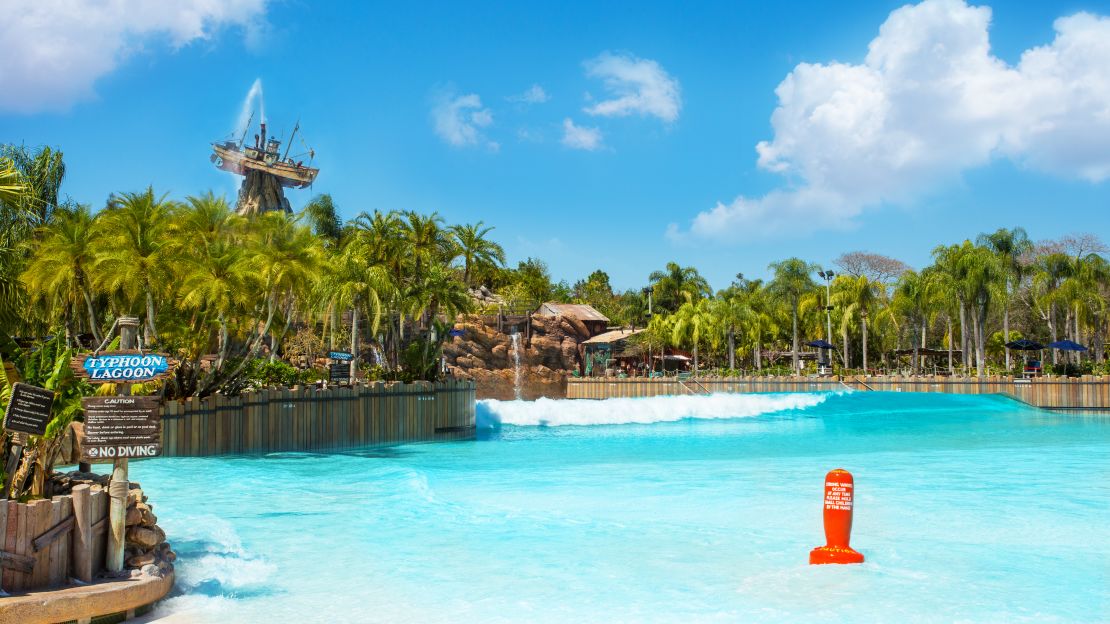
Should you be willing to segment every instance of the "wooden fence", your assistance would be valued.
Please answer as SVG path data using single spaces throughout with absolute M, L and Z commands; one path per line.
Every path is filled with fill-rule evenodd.
M 75 487 L 72 494 L 34 501 L 24 504 L 11 501 L 0 501 L 0 586 L 6 592 L 21 591 L 66 585 L 71 577 L 88 583 L 103 569 L 107 543 L 109 497 L 107 491 L 95 485 L 82 484 Z
M 357 447 L 389 445 L 408 442 L 471 439 L 475 438 L 475 387 L 473 382 L 449 380 L 444 382 L 382 383 L 319 390 L 312 388 L 265 390 L 236 397 L 215 396 L 168 402 L 163 411 L 163 455 L 181 457 L 285 451 L 323 451 Z
M 1110 376 L 1085 376 L 1077 378 L 1047 377 L 1028 379 L 999 376 L 976 378 L 942 376 L 890 377 L 791 377 L 757 376 L 749 377 L 715 378 L 706 377 L 683 379 L 673 378 L 568 378 L 567 398 L 600 399 L 619 397 L 641 397 L 714 393 L 805 392 L 845 390 L 908 392 L 935 392 L 959 394 L 1002 394 L 1040 408 L 1059 410 L 1110 410 Z

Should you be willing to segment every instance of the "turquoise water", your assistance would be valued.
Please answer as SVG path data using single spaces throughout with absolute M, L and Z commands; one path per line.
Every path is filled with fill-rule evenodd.
M 476 442 L 420 445 L 332 454 L 279 454 L 260 457 L 150 460 L 131 464 L 179 554 L 177 591 L 158 611 L 195 622 L 895 622 L 1082 622 L 1105 619 L 1110 611 L 1110 418 L 1039 412 L 1002 398 L 880 393 L 728 395 L 599 401 L 482 402 L 483 439 Z M 808 550 L 824 542 L 820 518 L 823 474 L 836 466 L 854 472 L 857 492 L 853 546 L 868 557 L 861 566 L 808 566 Z

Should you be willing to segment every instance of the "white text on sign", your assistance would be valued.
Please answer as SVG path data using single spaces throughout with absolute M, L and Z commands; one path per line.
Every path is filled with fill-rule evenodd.
M 851 511 L 853 503 L 852 483 L 831 482 L 826 482 L 826 495 L 824 503 L 826 509 L 837 510 Z

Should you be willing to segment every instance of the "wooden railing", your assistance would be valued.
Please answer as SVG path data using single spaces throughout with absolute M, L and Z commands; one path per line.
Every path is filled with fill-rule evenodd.
M 382 383 L 319 390 L 311 388 L 265 390 L 235 397 L 217 395 L 167 403 L 163 415 L 163 456 L 200 456 L 288 451 L 320 451 L 424 441 L 470 439 L 475 436 L 475 388 L 473 382 L 451 380 L 446 382 Z
M 1110 376 L 1050 377 L 1027 379 L 1002 376 L 971 378 L 945 376 L 799 377 L 754 376 L 750 377 L 698 377 L 697 382 L 709 392 L 737 393 L 843 391 L 845 387 L 890 392 L 935 392 L 959 394 L 1002 394 L 1037 407 L 1059 410 L 1092 411 L 1110 410 Z M 673 378 L 569 378 L 567 386 L 567 398 L 601 399 L 619 397 L 643 397 L 688 394 L 689 380 L 681 381 Z

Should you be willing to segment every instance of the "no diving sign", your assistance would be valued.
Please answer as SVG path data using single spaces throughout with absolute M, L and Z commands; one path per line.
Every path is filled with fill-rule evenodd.
M 83 458 L 88 461 L 146 458 L 159 456 L 161 452 L 161 425 L 160 402 L 157 396 L 104 396 L 100 397 L 87 397 L 81 400 L 85 418 L 83 443 L 81 449 Z

